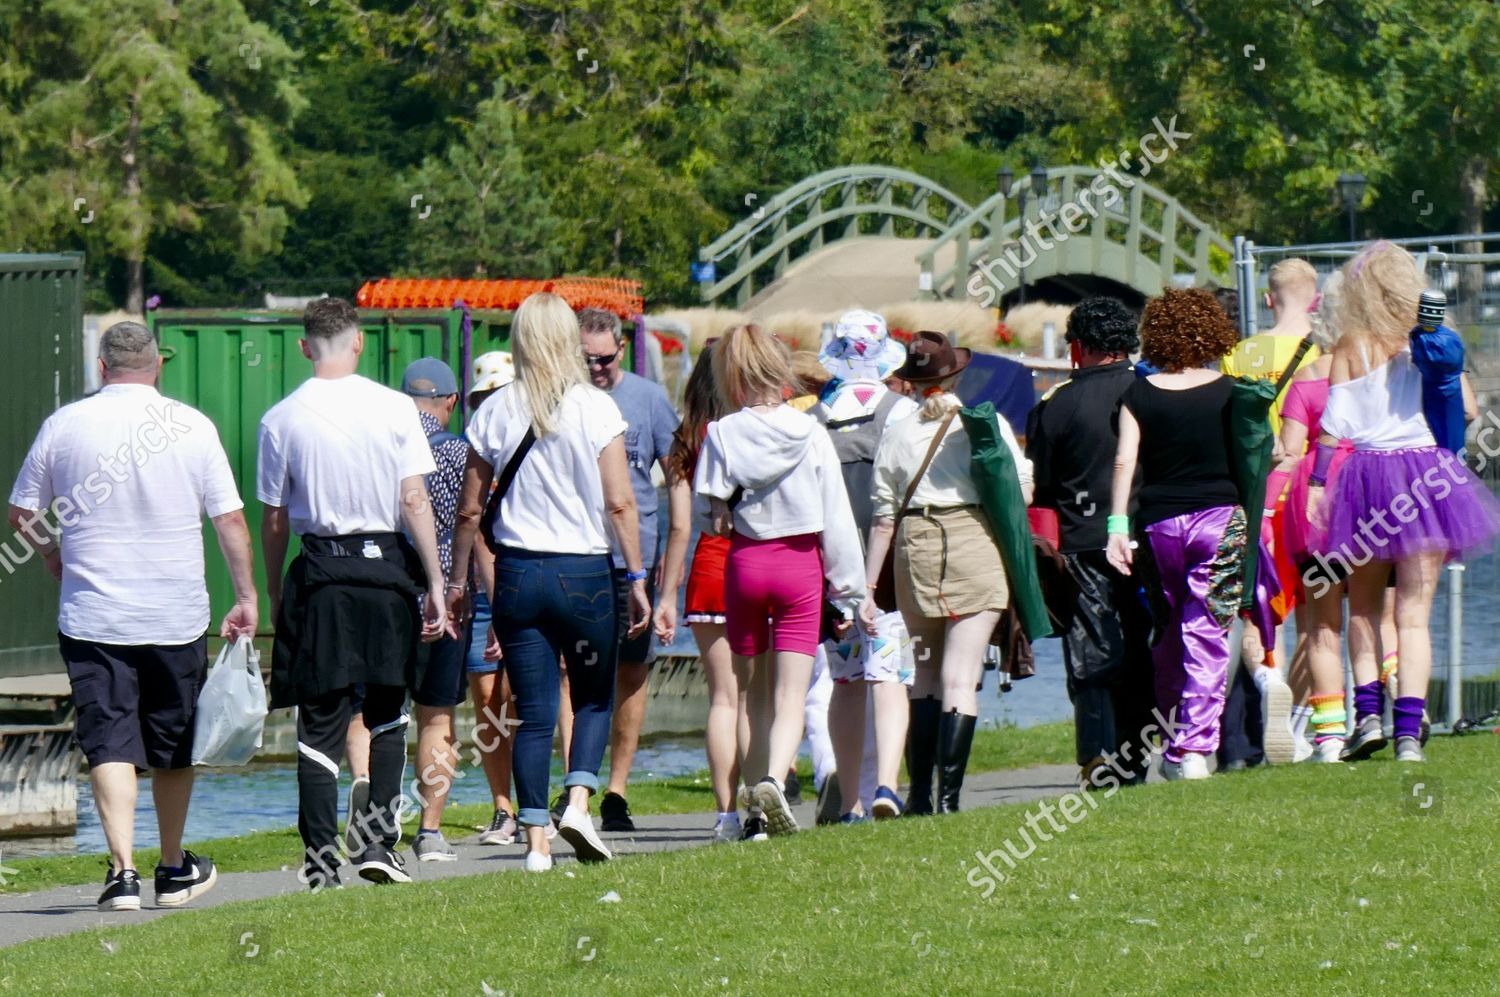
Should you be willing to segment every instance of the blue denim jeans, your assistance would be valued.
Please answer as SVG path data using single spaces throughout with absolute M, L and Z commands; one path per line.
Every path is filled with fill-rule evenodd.
M 598 773 L 609 737 L 618 650 L 617 614 L 610 556 L 541 553 L 505 548 L 497 556 L 493 618 L 521 724 L 515 731 L 513 763 L 520 825 L 546 825 L 552 741 L 558 715 L 561 681 L 559 658 L 566 660 L 574 723 L 564 787 L 583 786 L 596 793 L 599 786 Z
M 490 605 L 486 594 L 480 589 L 476 589 L 473 593 L 471 618 L 466 656 L 466 665 L 468 674 L 491 674 L 498 671 L 499 663 L 487 661 L 482 657 L 488 640 L 488 632 L 492 618 Z

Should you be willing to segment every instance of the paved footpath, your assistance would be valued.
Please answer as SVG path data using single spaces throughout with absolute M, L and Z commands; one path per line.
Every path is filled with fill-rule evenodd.
M 151 908 L 150 870 L 143 875 L 143 908 L 138 912 L 99 913 L 95 904 L 103 879 L 83 886 L 59 887 L 36 893 L 0 895 L 0 948 L 38 939 L 91 929 L 136 924 L 164 916 L 191 916 L 192 911 L 224 904 L 299 892 L 307 888 L 297 881 L 295 865 L 288 871 L 241 873 L 221 871 L 216 888 L 189 907 L 172 910 Z M 962 795 L 966 809 L 1061 796 L 1077 787 L 1074 766 L 1041 766 L 1024 769 L 974 774 L 968 777 Z M 619 857 L 709 845 L 713 814 L 700 813 L 666 816 L 636 816 L 637 831 L 630 834 L 606 834 L 602 836 Z M 407 869 L 417 881 L 487 873 L 521 871 L 524 846 L 481 846 L 459 840 L 453 843 L 461 858 L 455 862 L 417 862 L 407 851 Z M 811 800 L 794 809 L 803 828 L 813 824 L 814 806 Z M 571 861 L 569 846 L 557 838 L 554 853 L 561 865 Z M 370 885 L 354 876 L 348 876 L 359 889 Z

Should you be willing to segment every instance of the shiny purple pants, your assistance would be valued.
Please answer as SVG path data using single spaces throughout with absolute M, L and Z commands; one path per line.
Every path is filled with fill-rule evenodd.
M 1220 506 L 1174 517 L 1145 527 L 1169 612 L 1161 628 L 1164 635 L 1152 650 L 1157 704 L 1162 716 L 1175 720 L 1176 729 L 1167 742 L 1165 757 L 1172 762 L 1180 761 L 1184 753 L 1212 754 L 1218 749 L 1230 652 L 1229 632 L 1241 590 L 1238 552 L 1243 550 L 1243 529 L 1238 531 L 1238 545 L 1226 535 L 1237 506 Z

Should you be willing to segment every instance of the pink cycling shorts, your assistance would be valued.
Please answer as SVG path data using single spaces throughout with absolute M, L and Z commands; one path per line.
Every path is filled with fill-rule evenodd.
M 755 540 L 736 533 L 732 536 L 725 572 L 726 637 L 734 655 L 756 656 L 770 649 L 813 655 L 819 642 L 824 584 L 820 534 L 806 534 L 769 540 Z

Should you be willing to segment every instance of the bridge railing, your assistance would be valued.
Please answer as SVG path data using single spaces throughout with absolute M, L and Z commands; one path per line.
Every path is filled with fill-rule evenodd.
M 699 264 L 713 264 L 713 278 L 699 283 L 703 302 L 711 304 L 729 295 L 740 309 L 747 306 L 755 292 L 780 278 L 795 259 L 822 248 L 826 243 L 862 235 L 934 237 L 971 212 L 971 207 L 957 195 L 921 175 L 889 167 L 861 165 L 827 171 L 805 179 L 753 208 L 755 212 L 699 252 Z
M 952 225 L 917 257 L 921 290 L 937 298 L 982 294 L 973 285 L 978 266 L 990 261 L 1008 272 L 1005 279 L 996 278 L 996 265 L 986 266 L 980 279 L 992 282 L 995 300 L 1012 289 L 1020 270 L 1067 242 L 1074 261 L 1087 257 L 1068 269 L 1107 276 L 1151 294 L 1185 275 L 1200 285 L 1227 281 L 1233 254 L 1231 244 L 1166 193 L 1137 177 L 1122 176 L 1128 187 L 1096 168 L 1062 167 L 1048 171 L 1048 191 L 1041 199 L 1032 194 L 1029 176 L 1019 178 L 1009 198 L 998 192 Z M 1025 216 L 1010 217 L 1010 200 L 1024 201 Z M 1142 262 L 1156 272 L 1142 272 Z

